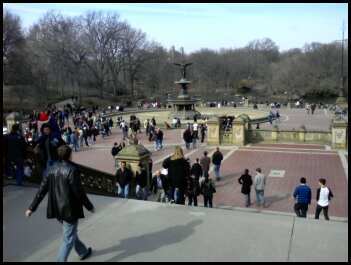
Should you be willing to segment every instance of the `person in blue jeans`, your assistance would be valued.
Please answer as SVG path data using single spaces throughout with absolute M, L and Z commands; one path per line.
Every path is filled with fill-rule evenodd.
M 51 219 L 52 218 L 57 219 L 63 226 L 63 241 L 58 253 L 57 262 L 66 262 L 73 247 L 74 247 L 81 260 L 88 258 L 92 253 L 92 247 L 87 248 L 78 236 L 78 220 L 84 217 L 83 206 L 91 212 L 94 212 L 94 207 L 88 198 L 84 190 L 81 182 L 79 169 L 75 165 L 70 162 L 72 151 L 70 147 L 63 145 L 58 148 L 58 161 L 48 169 L 47 175 L 43 178 L 38 191 L 31 204 L 26 211 L 25 214 L 29 218 L 35 211 L 48 192 L 48 197 L 47 218 Z
M 128 198 L 129 194 L 129 188 L 132 178 L 133 174 L 131 170 L 126 167 L 126 162 L 124 161 L 122 161 L 120 165 L 121 167 L 117 170 L 116 175 L 116 185 L 118 189 L 118 195 L 119 197 Z
M 217 182 L 218 181 L 219 181 L 221 177 L 220 176 L 220 169 L 221 163 L 223 159 L 223 156 L 219 149 L 219 147 L 217 147 L 215 152 L 212 157 L 212 162 L 214 165 L 214 170 Z
M 294 208 L 297 217 L 302 217 L 306 218 L 307 216 L 308 206 L 311 202 L 311 190 L 309 186 L 307 186 L 306 182 L 306 178 L 302 177 L 300 180 L 300 185 L 296 187 L 294 191 L 293 196 L 296 201 Z
M 256 171 L 256 176 L 255 176 L 253 185 L 255 189 L 256 195 L 256 204 L 259 206 L 265 207 L 264 192 L 265 187 L 266 183 L 266 178 L 264 174 L 262 172 L 261 168 L 257 168 Z

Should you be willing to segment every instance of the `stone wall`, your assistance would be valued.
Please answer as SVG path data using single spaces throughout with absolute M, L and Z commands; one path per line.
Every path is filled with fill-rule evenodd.
M 248 130 L 248 142 L 252 143 L 265 142 L 283 142 L 306 143 L 330 144 L 331 144 L 332 138 L 331 132 L 313 131 L 297 131 L 289 130 L 285 131 L 279 130 L 269 130 L 257 129 Z

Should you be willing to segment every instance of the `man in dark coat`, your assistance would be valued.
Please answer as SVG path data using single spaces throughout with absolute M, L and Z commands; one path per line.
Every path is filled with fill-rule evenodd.
M 194 206 L 197 206 L 197 197 L 199 193 L 199 182 L 196 182 L 195 178 L 190 177 L 188 178 L 187 179 L 187 183 L 185 195 L 188 197 L 188 205 L 191 206 L 194 202 Z
M 45 170 L 44 171 L 44 176 L 49 168 L 51 166 L 58 160 L 58 156 L 57 151 L 59 146 L 65 145 L 65 143 L 61 137 L 56 134 L 52 132 L 51 125 L 48 123 L 44 123 L 41 128 L 42 135 L 41 136 L 38 140 L 36 144 L 35 150 L 41 155 Z
M 214 170 L 217 182 L 218 181 L 220 180 L 220 169 L 221 163 L 223 159 L 223 156 L 219 149 L 219 147 L 217 147 L 216 151 L 213 155 L 212 158 L 212 162 L 214 165 Z
M 14 124 L 10 134 L 6 136 L 5 141 L 5 145 L 4 149 L 6 150 L 6 170 L 8 176 L 13 176 L 13 172 L 11 164 L 14 164 L 16 167 L 15 176 L 16 180 L 16 184 L 20 186 L 22 183 L 24 175 L 24 162 L 26 150 L 26 143 L 24 138 L 21 134 L 19 124 Z
M 193 139 L 192 138 L 192 133 L 189 127 L 184 131 L 183 136 L 183 138 L 185 142 L 187 150 L 188 149 L 190 149 L 190 144 L 191 144 Z
M 199 158 L 196 158 L 196 163 L 193 164 L 191 170 L 191 175 L 193 175 L 197 181 L 198 181 L 201 176 L 202 178 L 203 173 L 202 168 L 199 162 Z
M 242 193 L 245 195 L 245 206 L 248 207 L 251 205 L 250 196 L 251 187 L 253 183 L 252 181 L 252 177 L 253 176 L 249 175 L 249 170 L 247 169 L 245 169 L 245 171 L 243 175 L 238 179 L 239 184 L 241 184 L 242 185 L 241 192 Z
M 136 195 L 137 199 L 147 200 L 148 191 L 147 188 L 147 172 L 144 166 L 140 163 L 139 166 L 139 170 L 136 174 Z
M 59 161 L 48 170 L 42 181 L 38 192 L 25 214 L 28 218 L 35 211 L 48 192 L 48 197 L 47 218 L 57 218 L 63 225 L 63 242 L 61 246 L 57 260 L 59 262 L 65 262 L 74 246 L 76 251 L 82 260 L 90 256 L 92 252 L 92 248 L 87 248 L 79 239 L 77 233 L 79 219 L 84 218 L 83 206 L 90 211 L 94 213 L 94 207 L 88 198 L 82 186 L 80 175 L 78 168 L 70 162 L 72 150 L 67 146 L 65 145 L 58 148 L 58 157 Z
M 118 195 L 121 197 L 128 198 L 129 193 L 129 189 L 133 174 L 131 170 L 126 167 L 126 163 L 127 162 L 123 161 L 121 163 L 121 168 L 118 169 L 116 173 L 116 185 L 118 188 Z

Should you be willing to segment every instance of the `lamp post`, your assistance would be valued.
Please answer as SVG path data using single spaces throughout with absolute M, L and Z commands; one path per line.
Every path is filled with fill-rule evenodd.
M 341 107 L 344 106 L 347 106 L 347 101 L 344 95 L 344 56 L 344 40 L 345 42 L 344 35 L 344 31 L 345 25 L 343 22 L 342 33 L 342 40 L 339 40 L 337 41 L 341 41 L 341 69 L 340 76 L 341 74 L 340 80 L 340 84 L 339 95 L 335 103 Z

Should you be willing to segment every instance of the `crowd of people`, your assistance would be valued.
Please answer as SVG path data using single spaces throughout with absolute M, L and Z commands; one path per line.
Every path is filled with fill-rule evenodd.
M 31 114 L 28 131 L 33 132 L 30 136 L 22 133 L 19 124 L 14 125 L 10 133 L 6 138 L 4 148 L 6 152 L 6 174 L 15 176 L 17 185 L 21 185 L 30 168 L 30 163 L 26 158 L 26 144 L 33 144 L 34 152 L 40 156 L 44 174 L 45 175 L 58 159 L 57 149 L 63 145 L 70 146 L 75 152 L 84 145 L 88 146 L 95 143 L 97 135 L 109 135 L 114 124 L 112 119 L 103 117 L 95 108 L 91 111 L 75 111 L 68 106 L 61 111 L 52 106 L 45 111 L 39 112 L 35 111 Z M 158 171 L 148 182 L 146 177 L 152 173 L 152 159 L 147 173 L 145 165 L 139 164 L 140 169 L 136 177 L 136 190 L 137 198 L 146 200 L 152 193 L 157 201 L 172 202 L 179 204 L 185 204 L 185 197 L 189 198 L 187 204 L 197 206 L 198 196 L 202 193 L 205 206 L 212 207 L 213 195 L 216 191 L 214 182 L 209 177 L 209 169 L 212 162 L 215 178 L 218 182 L 221 178 L 220 171 L 223 156 L 218 147 L 210 159 L 206 151 L 201 159 L 197 158 L 193 166 L 184 156 L 183 151 L 178 145 L 173 155 L 163 161 L 163 169 Z M 254 185 L 256 193 L 256 200 L 258 205 L 264 205 L 264 191 L 266 179 L 259 167 L 253 182 L 247 169 L 238 182 L 243 185 L 242 192 L 245 196 L 245 204 L 248 208 L 251 204 L 250 193 L 250 186 Z M 198 124 L 195 119 L 193 124 L 188 123 L 183 135 L 186 149 L 195 148 L 200 136 L 203 143 L 206 129 L 206 124 Z M 117 196 L 128 197 L 132 175 L 126 164 L 122 163 L 116 172 Z M 154 117 L 151 119 L 147 119 L 144 124 L 145 132 L 149 137 L 149 141 L 155 141 L 155 150 L 161 150 L 163 146 L 163 131 L 156 127 L 156 121 Z M 119 116 L 116 124 L 123 132 L 123 138 L 129 138 L 134 134 L 141 133 L 141 121 L 132 114 L 129 125 Z M 300 187 L 294 193 L 294 197 L 298 200 L 295 209 L 298 216 L 304 216 L 311 199 L 300 193 L 305 189 Z M 317 193 L 321 199 L 318 216 L 322 209 L 327 217 L 327 214 L 324 189 Z M 119 145 L 116 141 L 110 153 L 115 157 L 126 145 L 122 140 Z M 231 119 L 226 119 L 224 126 L 230 126 Z M 279 111 L 271 115 L 277 118 Z M 325 184 L 325 180 L 321 180 L 321 184 Z M 74 129 L 70 129 L 70 123 Z M 301 179 L 301 185 L 305 184 Z M 333 196 L 330 190 L 330 197 Z
M 220 168 L 223 156 L 219 149 L 216 150 L 210 159 L 206 150 L 201 159 L 197 158 L 195 163 L 191 165 L 188 159 L 186 159 L 180 146 L 176 146 L 174 154 L 165 159 L 162 164 L 162 170 L 157 170 L 147 185 L 147 170 L 145 165 L 139 164 L 136 175 L 135 195 L 138 199 L 147 200 L 152 194 L 152 200 L 180 204 L 185 204 L 186 197 L 188 200 L 188 205 L 192 205 L 197 206 L 198 196 L 202 193 L 205 207 L 212 207 L 213 195 L 216 191 L 215 184 L 209 176 L 210 167 L 212 161 L 217 181 L 221 180 L 220 173 Z M 121 162 L 120 166 L 116 172 L 116 195 L 127 199 L 130 195 L 130 188 L 133 174 L 130 168 L 128 168 L 125 162 Z M 149 163 L 149 173 L 152 173 Z

